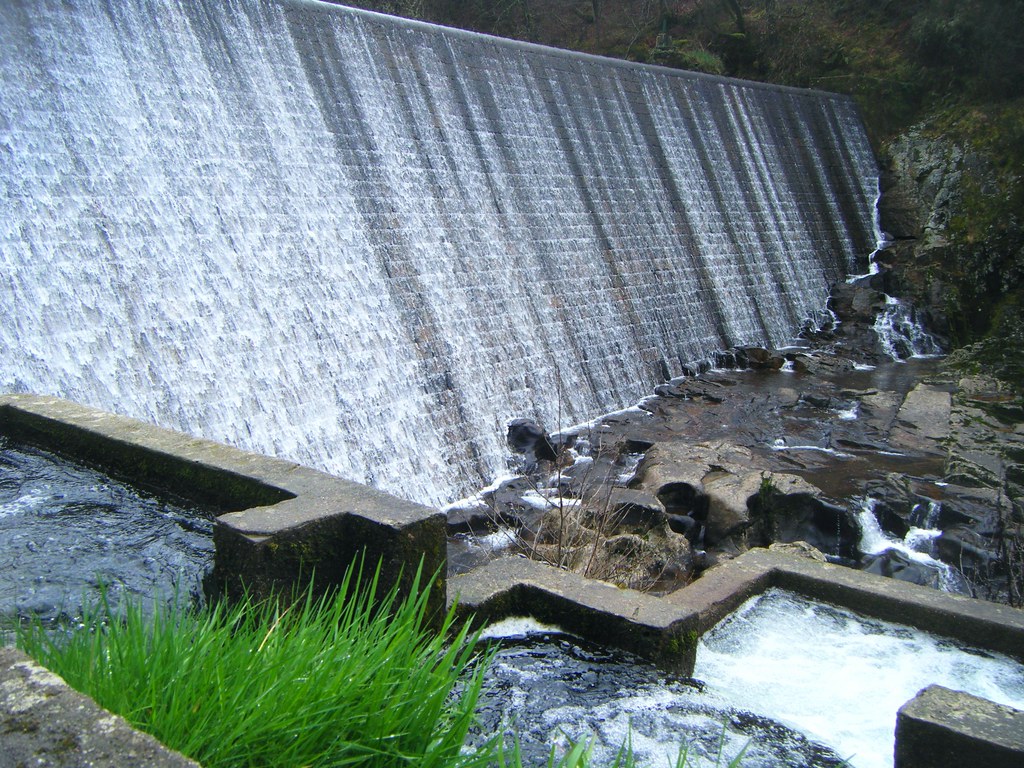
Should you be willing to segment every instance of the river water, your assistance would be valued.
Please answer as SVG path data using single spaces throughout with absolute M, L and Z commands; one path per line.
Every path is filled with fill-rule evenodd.
M 689 766 L 723 765 L 743 752 L 743 767 L 838 766 L 845 760 L 856 768 L 891 767 L 896 710 L 923 688 L 934 683 L 1024 709 L 1024 666 L 1004 656 L 968 647 L 901 625 L 873 620 L 783 591 L 773 590 L 748 602 L 701 639 L 693 681 L 668 678 L 651 665 L 626 654 L 606 650 L 527 622 L 509 622 L 490 631 L 506 637 L 490 675 L 490 689 L 483 703 L 484 724 L 495 730 L 508 721 L 527 755 L 538 761 L 550 745 L 582 739 L 593 740 L 597 765 L 611 761 L 620 747 L 629 742 L 642 765 L 661 766 L 673 764 L 681 749 L 688 749 Z
M 79 619 L 84 604 L 98 599 L 102 588 L 114 608 L 127 593 L 147 604 L 152 600 L 197 599 L 201 594 L 201 578 L 213 563 L 212 518 L 209 514 L 138 490 L 97 471 L 36 448 L 19 445 L 0 435 L 0 620 L 34 617 L 44 622 Z

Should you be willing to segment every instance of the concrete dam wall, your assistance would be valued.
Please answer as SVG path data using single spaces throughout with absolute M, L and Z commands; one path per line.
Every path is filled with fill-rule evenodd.
M 52 394 L 243 448 L 291 459 L 425 503 L 451 501 L 506 468 L 505 425 L 510 418 L 532 415 L 554 429 L 632 404 L 683 364 L 736 344 L 780 344 L 824 307 L 830 284 L 863 267 L 876 241 L 877 168 L 855 107 L 846 97 L 764 86 L 578 55 L 298 0 L 4 0 L 0 16 L 0 391 Z

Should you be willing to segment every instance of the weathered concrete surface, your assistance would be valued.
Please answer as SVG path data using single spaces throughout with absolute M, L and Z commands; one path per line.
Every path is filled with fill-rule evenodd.
M 73 457 L 134 484 L 175 495 L 225 510 L 216 520 L 214 532 L 215 556 L 212 591 L 236 597 L 245 592 L 257 598 L 298 588 L 312 579 L 318 592 L 339 581 L 350 563 L 364 552 L 369 568 L 381 561 L 381 587 L 386 589 L 397 582 L 401 590 L 409 590 L 420 562 L 426 575 L 438 574 L 433 607 L 439 612 L 443 609 L 446 547 L 444 515 L 436 510 L 284 460 L 262 456 L 54 398 L 25 395 L 0 395 L 0 433 Z
M 451 579 L 448 586 L 451 599 L 457 602 L 460 615 L 487 621 L 509 616 L 528 615 L 604 644 L 624 649 L 653 660 L 666 668 L 684 675 L 691 674 L 695 661 L 697 633 L 693 618 L 658 599 L 634 590 L 624 589 L 526 558 L 503 558 Z
M 124 719 L 101 708 L 90 698 L 69 688 L 63 680 L 16 649 L 0 647 L 0 768 L 10 768 L 35 766 L 61 768 L 120 768 L 127 766 L 142 768 L 197 768 L 197 763 L 167 748 L 154 738 L 131 727 Z
M 775 586 L 853 610 L 863 615 L 909 625 L 1024 660 L 1024 612 L 1008 606 L 950 594 L 812 559 L 754 548 L 743 555 L 711 569 L 693 583 L 662 598 L 596 581 L 525 558 L 503 558 L 453 578 L 449 584 L 449 600 L 458 602 L 460 613 L 488 620 L 527 614 L 595 641 L 634 652 L 680 674 L 692 674 L 697 640 L 747 599 Z
M 988 768 L 1018 768 L 1024 764 L 1024 712 L 964 693 L 935 685 L 927 687 L 898 711 L 896 724 L 895 768 L 961 768 L 965 766 L 984 766 Z

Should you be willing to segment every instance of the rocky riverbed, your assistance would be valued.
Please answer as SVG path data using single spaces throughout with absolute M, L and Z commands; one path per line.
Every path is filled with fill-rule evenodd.
M 464 569 L 498 551 L 510 550 L 629 587 L 665 592 L 689 583 L 709 567 L 755 546 L 788 547 L 816 557 L 936 587 L 1020 605 L 1024 530 L 1024 411 L 1020 399 L 994 378 L 960 375 L 941 356 L 913 357 L 939 348 L 914 320 L 912 312 L 883 294 L 884 273 L 835 287 L 831 305 L 837 321 L 784 349 L 739 348 L 720 355 L 714 367 L 667 383 L 635 407 L 605 416 L 588 425 L 549 435 L 538 425 L 518 423 L 509 440 L 522 457 L 522 472 L 449 510 L 452 568 Z

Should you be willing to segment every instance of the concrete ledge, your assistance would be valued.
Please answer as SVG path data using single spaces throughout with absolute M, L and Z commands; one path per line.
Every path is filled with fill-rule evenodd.
M 772 569 L 775 586 L 840 606 L 866 616 L 908 625 L 978 647 L 1005 654 L 1024 663 L 1024 611 L 1009 606 L 964 596 L 940 592 L 934 589 L 843 567 L 761 550 L 753 550 L 745 556 L 754 565 Z
M 1024 660 L 1024 612 L 1010 607 L 940 592 L 932 589 L 805 558 L 756 549 L 709 571 L 689 586 L 660 598 L 598 582 L 524 558 L 504 558 L 450 579 L 449 599 L 458 602 L 460 613 L 490 620 L 516 615 L 530 615 L 587 638 L 636 653 L 677 674 L 692 675 L 698 639 L 748 599 L 774 586 L 853 610 L 865 616 L 902 623 Z
M 364 551 L 369 565 L 382 561 L 382 589 L 397 583 L 407 591 L 421 561 L 426 575 L 438 574 L 433 607 L 443 610 L 446 549 L 444 514 L 436 510 L 284 460 L 259 455 L 54 398 L 28 395 L 0 395 L 0 434 L 79 460 L 135 485 L 180 497 L 221 511 L 214 528 L 215 556 L 211 592 L 237 597 L 246 592 L 258 598 L 300 587 L 312 579 L 319 592 L 338 582 L 349 564 Z
M 61 678 L 35 663 L 31 658 L 12 648 L 0 647 L 0 763 L 4 766 L 53 766 L 63 768 L 118 768 L 129 765 L 144 768 L 199 768 L 197 763 L 167 748 L 154 738 L 136 730 L 123 719 L 101 708 L 90 698 L 71 689 Z
M 451 579 L 448 592 L 458 603 L 459 615 L 488 621 L 516 615 L 529 615 L 584 637 L 652 659 L 667 669 L 686 675 L 691 674 L 695 662 L 697 633 L 693 617 L 675 610 L 658 599 L 633 590 L 623 589 L 523 558 L 503 558 Z
M 1018 768 L 1024 764 L 1024 712 L 964 693 L 935 685 L 927 687 L 898 711 L 896 726 L 895 768 L 958 768 L 975 765 L 990 768 Z

